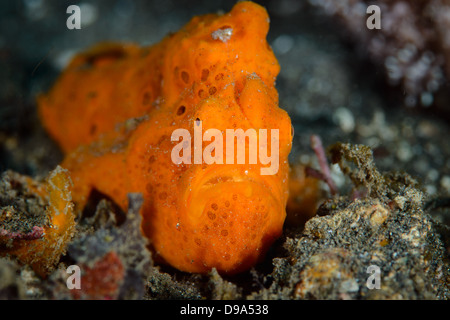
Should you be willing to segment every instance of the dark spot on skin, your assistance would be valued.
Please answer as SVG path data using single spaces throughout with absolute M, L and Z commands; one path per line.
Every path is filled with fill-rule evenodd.
M 151 96 L 149 92 L 145 92 L 143 96 L 143 102 L 142 100 L 143 105 L 147 105 L 149 104 L 151 100 Z
M 94 66 L 98 63 L 103 60 L 117 60 L 125 58 L 127 56 L 127 52 L 122 48 L 118 46 L 109 46 L 111 47 L 106 47 L 105 49 L 85 54 L 85 63 L 84 68 L 89 68 Z
M 217 88 L 213 86 L 213 88 L 212 86 L 209 90 L 209 94 L 211 95 L 213 95 L 217 92 Z
M 182 106 L 179 107 L 177 111 L 177 115 L 180 116 L 184 114 L 186 110 L 186 107 L 182 105 Z
M 202 70 L 201 81 L 206 81 L 209 75 L 209 71 L 208 69 L 204 69 Z
M 189 78 L 190 78 L 188 73 L 186 71 L 182 71 L 181 73 L 181 77 L 184 83 L 187 83 L 185 84 L 189 83 Z
M 97 130 L 97 126 L 94 124 L 90 127 L 90 131 L 89 131 L 91 135 L 94 135 L 95 134 Z

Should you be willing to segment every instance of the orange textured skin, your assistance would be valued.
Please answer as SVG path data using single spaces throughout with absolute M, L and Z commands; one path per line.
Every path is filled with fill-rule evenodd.
M 232 274 L 250 268 L 261 258 L 271 244 L 281 233 L 286 214 L 285 210 L 288 194 L 288 155 L 291 149 L 292 135 L 290 119 L 286 112 L 278 107 L 278 94 L 274 86 L 279 67 L 276 59 L 265 38 L 269 28 L 269 19 L 265 9 L 251 2 L 238 2 L 228 14 L 221 15 L 211 14 L 194 18 L 181 30 L 149 48 L 139 48 L 133 45 L 102 45 L 76 56 L 49 93 L 39 98 L 39 112 L 45 127 L 67 154 L 62 166 L 70 170 L 74 184 L 73 199 L 79 208 L 83 207 L 90 193 L 94 188 L 113 199 L 123 208 L 127 207 L 127 192 L 141 192 L 144 196 L 142 232 L 151 240 L 151 246 L 166 262 L 183 271 L 206 273 L 214 267 L 220 272 Z M 203 133 L 211 127 L 223 131 L 225 147 L 225 129 L 279 129 L 279 171 L 274 175 L 260 175 L 261 164 L 174 164 L 171 159 L 171 151 L 180 141 L 171 141 L 172 132 L 180 127 L 189 130 L 193 142 L 196 119 L 201 120 Z M 232 28 L 232 34 L 221 38 L 216 36 L 222 31 Z M 209 141 L 203 143 L 203 148 L 209 145 Z
M 36 272 L 43 277 L 53 271 L 61 256 L 64 252 L 75 231 L 76 224 L 71 199 L 71 189 L 72 185 L 68 171 L 58 167 L 51 172 L 46 182 L 40 183 L 26 176 L 20 176 L 20 178 L 30 193 L 42 199 L 43 203 L 47 202 L 48 206 L 46 212 L 50 219 L 50 226 L 45 226 L 43 237 L 39 239 L 29 240 L 20 240 L 8 241 L 8 238 L 0 237 L 0 257 L 5 256 L 12 256 L 17 258 L 20 262 L 31 265 Z

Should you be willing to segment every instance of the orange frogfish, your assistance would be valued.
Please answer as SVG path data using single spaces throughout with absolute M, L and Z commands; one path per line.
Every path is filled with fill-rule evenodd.
M 164 38 L 160 43 L 144 48 L 131 44 L 102 44 L 76 56 L 47 95 L 38 97 L 39 113 L 45 127 L 66 154 L 61 166 L 69 170 L 74 184 L 72 194 L 74 202 L 79 209 L 85 205 L 90 193 L 94 189 L 113 200 L 125 210 L 127 206 L 127 193 L 140 191 L 145 199 L 141 211 L 143 219 L 141 227 L 157 257 L 179 270 L 190 272 L 206 273 L 215 268 L 222 273 L 231 274 L 247 270 L 260 260 L 275 239 L 281 235 L 286 213 L 285 209 L 288 196 L 288 159 L 293 135 L 290 119 L 286 112 L 278 107 L 278 94 L 274 86 L 280 66 L 266 40 L 270 19 L 264 8 L 252 2 L 238 2 L 228 14 L 211 14 L 195 17 L 179 31 Z

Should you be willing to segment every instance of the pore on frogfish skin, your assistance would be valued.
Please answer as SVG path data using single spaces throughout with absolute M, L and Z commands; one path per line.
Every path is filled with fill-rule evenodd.
M 47 95 L 39 97 L 39 113 L 44 125 L 66 154 L 62 166 L 71 172 L 73 183 L 73 199 L 79 209 L 83 208 L 93 188 L 109 197 L 124 209 L 127 205 L 127 193 L 139 192 L 144 195 L 142 232 L 150 239 L 150 244 L 157 256 L 179 270 L 204 273 L 216 268 L 219 272 L 231 274 L 247 270 L 262 258 L 269 247 L 281 233 L 286 214 L 285 209 L 288 196 L 288 160 L 292 139 L 291 122 L 286 112 L 278 107 L 278 94 L 274 85 L 280 67 L 266 39 L 270 20 L 265 9 L 253 2 L 238 2 L 228 14 L 211 14 L 195 17 L 178 32 L 147 48 L 140 48 L 134 45 L 104 44 L 76 56 Z M 173 161 L 174 149 L 178 145 L 184 161 Z M 245 161 L 238 162 L 239 150 L 244 145 Z M 176 129 L 184 129 L 186 136 L 173 136 Z M 194 159 L 200 146 L 201 161 Z M 231 140 L 226 137 L 231 129 L 235 134 Z

